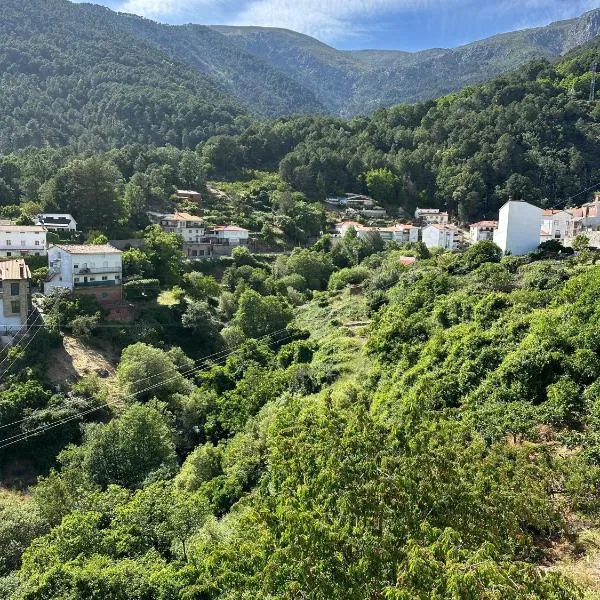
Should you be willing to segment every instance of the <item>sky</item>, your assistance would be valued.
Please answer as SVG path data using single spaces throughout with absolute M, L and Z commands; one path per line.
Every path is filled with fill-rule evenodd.
M 194 23 L 205 24 L 254 25 L 286 28 L 310 35 L 339 49 L 361 49 L 370 48 L 414 51 L 434 47 L 453 47 L 503 32 L 547 24 L 554 21 L 576 17 L 588 10 L 600 7 L 600 0 L 95 0 L 114 10 L 132 13 L 170 24 Z

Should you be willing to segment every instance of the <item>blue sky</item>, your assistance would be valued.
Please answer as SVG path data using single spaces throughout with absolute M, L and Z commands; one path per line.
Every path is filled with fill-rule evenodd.
M 105 0 L 97 2 L 113 9 L 145 16 L 158 21 L 175 24 L 186 23 L 252 25 L 283 27 L 311 35 L 340 49 L 378 48 L 385 49 L 416 50 L 433 47 L 452 47 L 502 32 L 546 24 L 553 21 L 575 17 L 586 11 L 600 6 L 600 0 Z

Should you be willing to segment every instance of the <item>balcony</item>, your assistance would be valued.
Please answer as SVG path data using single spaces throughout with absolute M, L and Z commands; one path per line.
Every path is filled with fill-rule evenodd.
M 114 280 L 108 280 L 104 281 L 100 280 L 94 281 L 84 281 L 74 282 L 74 288 L 79 288 L 102 287 L 113 287 L 121 285 L 121 281 L 117 282 Z
M 110 273 L 121 274 L 122 266 L 102 267 L 80 266 L 82 267 L 73 268 L 73 275 L 85 275 L 106 274 Z

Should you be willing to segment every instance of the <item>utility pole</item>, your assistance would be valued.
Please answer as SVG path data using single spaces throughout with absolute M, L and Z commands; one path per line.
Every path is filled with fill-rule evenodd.
M 590 87 L 589 101 L 591 102 L 595 101 L 596 76 L 597 68 L 597 61 L 595 60 L 593 64 L 592 71 L 592 75 Z

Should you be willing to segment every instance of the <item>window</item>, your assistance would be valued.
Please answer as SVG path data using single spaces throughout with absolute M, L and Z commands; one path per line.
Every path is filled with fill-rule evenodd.
M 89 281 L 95 281 L 95 277 L 91 277 L 90 276 Z
M 12 256 L 12 253 L 11 252 L 7 252 L 6 255 L 8 257 Z
M 74 269 L 78 269 L 79 267 L 79 265 L 77 264 L 72 265 L 74 266 Z
M 39 246 L 40 245 L 40 241 L 38 240 L 36 240 L 35 243 L 36 246 Z
M 107 281 L 108 279 L 108 277 L 106 276 L 102 276 L 102 281 Z
M 11 301 L 11 311 L 13 314 L 17 314 L 20 313 L 20 301 L 18 300 L 13 300 L 15 301 Z
M 80 279 L 79 277 L 75 277 L 74 280 L 75 283 L 77 283 L 81 280 Z
M 12 244 L 12 240 L 8 239 L 6 241 L 6 245 L 9 246 L 13 245 Z
M 11 296 L 17 296 L 19 295 L 20 287 L 19 283 L 11 283 L 10 288 L 11 292 Z

